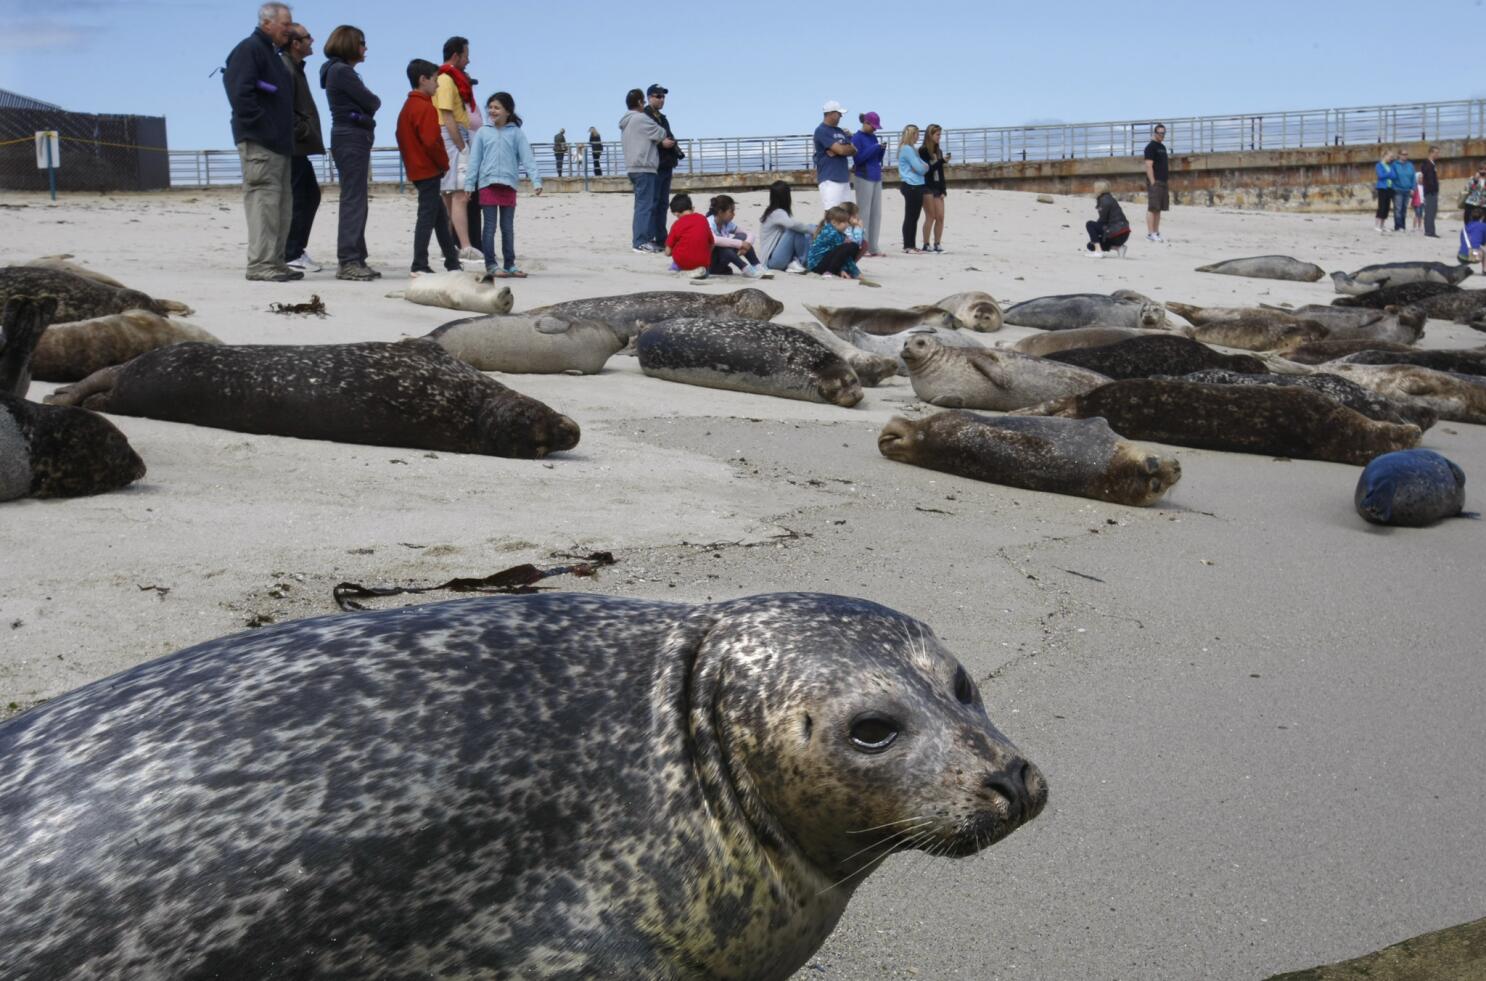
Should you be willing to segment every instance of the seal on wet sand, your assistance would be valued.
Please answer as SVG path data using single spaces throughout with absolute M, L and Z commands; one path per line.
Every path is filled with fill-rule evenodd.
M 936 306 L 923 305 L 906 309 L 884 308 L 837 307 L 804 304 L 805 309 L 823 325 L 837 332 L 844 332 L 853 329 L 876 335 L 891 335 L 919 326 L 957 329 L 960 325 L 952 314 Z
M 890 459 L 978 480 L 1026 489 L 1079 496 L 1134 506 L 1151 505 L 1181 478 L 1179 461 L 1120 439 L 1103 419 L 1071 419 L 1023 416 L 991 418 L 964 411 L 947 411 L 917 421 L 894 416 L 878 436 L 879 451 Z
M 168 315 L 179 306 L 170 301 L 159 301 L 137 290 L 115 287 L 68 272 L 49 268 L 29 266 L 0 267 L 0 306 L 11 297 L 54 297 L 58 301 L 51 322 L 62 323 L 85 320 L 135 309 L 144 309 L 163 316 Z
M 1012 349 L 1021 353 L 1042 357 L 1047 357 L 1062 351 L 1106 346 L 1135 337 L 1146 336 L 1170 336 L 1182 334 L 1185 330 L 1163 330 L 1136 328 L 1094 326 L 1055 331 L 1045 331 L 1022 338 L 1011 345 Z
M 32 376 L 41 381 L 62 382 L 77 381 L 102 368 L 124 363 L 148 351 L 175 344 L 194 342 L 220 345 L 220 340 L 201 328 L 184 321 L 167 318 L 147 310 L 137 309 L 76 322 L 51 324 L 46 330 L 32 358 Z
M 1195 340 L 1162 332 L 1151 335 L 1128 338 L 1105 346 L 1064 351 L 1051 354 L 1049 358 L 1093 371 L 1114 380 L 1148 377 L 1155 375 L 1184 375 L 1194 371 L 1217 368 L 1256 373 L 1266 371 L 1264 363 L 1254 356 L 1223 354 Z
M 1413 424 L 1425 432 L 1437 422 L 1439 416 L 1431 409 L 1412 402 L 1402 402 L 1384 397 L 1339 376 L 1320 372 L 1306 375 L 1292 375 L 1268 373 L 1245 373 L 1220 369 L 1208 369 L 1182 375 L 1179 380 L 1209 384 L 1298 386 L 1318 392 L 1371 419 L 1399 424 Z
M 450 270 L 438 273 L 425 273 L 410 280 L 405 289 L 385 294 L 390 298 L 401 298 L 417 304 L 487 314 L 505 314 L 511 312 L 514 304 L 514 297 L 509 287 L 496 285 L 475 271 Z
M 1048 798 L 1044 778 L 993 725 L 971 677 L 924 623 L 864 600 L 814 594 L 773 594 L 699 605 L 573 594 L 481 598 L 285 623 L 199 645 L 84 687 L 0 724 L 0 947 L 13 977 L 559 977 L 787 979 L 834 929 L 858 883 L 897 850 L 968 857 L 1038 815 Z
M 1000 305 L 991 294 L 981 291 L 966 291 L 949 296 L 932 305 L 951 314 L 958 327 L 979 332 L 994 332 L 1000 330 L 1004 322 L 1004 314 Z
M 1277 255 L 1258 256 L 1234 259 L 1197 267 L 1195 271 L 1216 274 L 1304 282 L 1316 282 L 1325 277 L 1325 271 L 1317 265 L 1301 261 L 1289 256 Z
M 607 324 L 591 320 L 573 320 L 554 314 L 499 314 L 456 320 L 440 326 L 426 336 L 458 359 L 480 370 L 513 373 L 598 373 L 611 356 L 624 347 L 626 342 Z
M 1370 292 L 1380 288 L 1393 287 L 1416 283 L 1431 283 L 1457 285 L 1472 274 L 1471 265 L 1428 261 L 1407 261 L 1366 266 L 1350 274 L 1341 271 L 1333 272 L 1331 278 L 1336 292 L 1354 295 Z
M 382 342 L 337 345 L 227 346 L 184 344 L 150 351 L 124 365 L 104 369 L 51 395 L 48 402 L 243 432 L 354 443 L 528 458 L 573 448 L 580 438 L 577 424 L 544 404 L 505 387 L 423 338 L 392 343 Z
M 1102 415 L 1121 436 L 1205 449 L 1323 460 L 1361 466 L 1380 453 L 1415 447 L 1421 435 L 1417 426 L 1373 421 L 1317 392 L 1291 387 L 1210 385 L 1177 380 L 1134 379 L 1109 383 L 1089 393 L 1035 406 L 1022 414 L 1088 418 Z
M 650 376 L 673 382 L 852 407 L 863 398 L 861 382 L 847 362 L 820 342 L 791 326 L 751 320 L 710 320 L 705 318 L 685 317 L 664 321 L 645 330 L 637 339 L 637 353 L 643 371 Z
M 1461 514 L 1464 504 L 1465 474 L 1456 464 L 1438 453 L 1424 449 L 1411 449 L 1380 455 L 1367 465 L 1360 476 L 1354 492 L 1354 505 L 1359 514 L 1370 523 L 1420 527 Z
M 1005 311 L 1005 324 L 1057 330 L 1093 326 L 1110 326 L 1148 328 L 1160 328 L 1166 325 L 1165 307 L 1148 299 L 1102 294 L 1070 294 L 1039 297 L 1013 305 Z
M 744 288 L 725 294 L 711 295 L 677 291 L 651 291 L 567 301 L 529 310 L 528 314 L 549 313 L 572 318 L 597 320 L 607 324 L 628 342 L 646 328 L 666 320 L 683 317 L 729 320 L 741 319 L 767 321 L 783 311 L 784 305 L 759 289 Z
M 1339 375 L 1379 394 L 1397 400 L 1412 400 L 1420 402 L 1436 411 L 1440 419 L 1476 424 L 1486 424 L 1486 378 L 1472 375 L 1461 375 L 1408 364 L 1389 364 L 1379 365 L 1333 362 L 1326 365 L 1324 370 Z
M 853 344 L 816 322 L 803 322 L 790 325 L 812 337 L 845 360 L 857 375 L 862 385 L 873 388 L 899 372 L 899 361 L 897 356 L 872 353 Z
M 902 353 L 914 391 L 924 401 L 941 407 L 985 409 L 1009 411 L 1068 395 L 1086 392 L 1107 382 L 1107 377 L 1093 371 L 1004 349 L 948 347 L 929 336 L 912 336 L 904 345 Z

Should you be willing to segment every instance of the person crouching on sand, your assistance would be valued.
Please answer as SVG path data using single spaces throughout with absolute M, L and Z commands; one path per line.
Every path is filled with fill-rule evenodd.
M 850 237 L 850 218 L 844 207 L 836 206 L 827 210 L 817 230 L 806 259 L 807 270 L 822 276 L 857 280 L 862 285 L 875 286 L 879 284 L 863 279 L 854 259 L 862 247 Z
M 672 258 L 671 271 L 687 272 L 692 279 L 706 279 L 713 252 L 713 235 L 707 219 L 695 212 L 689 195 L 679 192 L 670 201 L 670 210 L 675 218 L 668 233 L 664 252 Z
M 1120 206 L 1110 190 L 1110 184 L 1102 179 L 1094 183 L 1098 220 L 1086 222 L 1086 229 L 1090 240 L 1086 247 L 1086 254 L 1092 257 L 1101 257 L 1113 251 L 1123 258 L 1127 250 L 1126 243 L 1130 234 L 1130 226 Z
M 709 270 L 711 274 L 730 275 L 733 266 L 737 266 L 743 275 L 750 278 L 773 278 L 761 266 L 750 235 L 734 223 L 736 204 L 729 195 L 719 195 L 711 198 L 707 219 L 713 235 L 713 249 Z
M 465 186 L 467 192 L 472 193 L 478 188 L 482 217 L 482 250 L 488 276 L 495 278 L 526 278 L 515 262 L 514 217 L 520 171 L 524 170 L 531 181 L 534 195 L 541 196 L 542 183 L 530 144 L 521 128 L 522 120 L 516 113 L 513 96 L 505 92 L 496 92 L 485 104 L 490 125 L 479 128 L 473 136 Z M 494 254 L 494 239 L 497 222 L 500 230 L 503 264 L 497 265 Z

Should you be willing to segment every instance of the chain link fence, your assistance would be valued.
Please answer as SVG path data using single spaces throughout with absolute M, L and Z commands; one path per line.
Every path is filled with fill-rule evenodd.
M 60 161 L 56 173 L 58 191 L 134 191 L 170 188 L 172 166 L 166 138 L 166 120 L 162 117 L 84 114 L 57 109 L 0 108 L 0 190 L 48 190 L 49 174 L 37 165 L 35 133 L 42 131 L 58 132 Z

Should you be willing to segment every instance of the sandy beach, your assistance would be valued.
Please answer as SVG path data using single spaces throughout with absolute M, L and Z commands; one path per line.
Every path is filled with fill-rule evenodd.
M 149 466 L 148 476 L 121 493 L 0 505 L 0 718 L 157 655 L 264 623 L 333 612 L 336 583 L 427 584 L 603 549 L 619 560 L 594 579 L 553 578 L 555 588 L 694 602 L 778 590 L 836 591 L 884 603 L 928 622 L 980 683 L 992 719 L 1047 774 L 1052 796 L 1043 816 L 988 852 L 957 862 L 912 854 L 895 857 L 862 886 L 838 929 L 800 978 L 1252 979 L 1352 956 L 1486 914 L 1486 738 L 1482 521 L 1454 520 L 1423 530 L 1368 527 L 1352 509 L 1357 467 L 1172 447 L 1184 477 L 1158 507 L 1138 509 L 985 484 L 894 463 L 878 454 L 875 435 L 892 415 L 928 413 L 903 377 L 874 389 L 853 409 L 683 386 L 644 377 L 634 357 L 616 356 L 599 376 L 497 376 L 579 421 L 577 449 L 538 462 L 256 436 L 129 417 L 111 417 Z M 1126 260 L 1080 257 L 1093 199 L 955 190 L 948 197 L 944 255 L 906 256 L 891 248 L 902 213 L 898 194 L 884 195 L 886 257 L 863 265 L 882 288 L 782 274 L 761 287 L 786 304 L 780 322 L 807 321 L 802 304 L 908 306 L 979 288 L 1008 303 L 1046 294 L 1136 289 L 1159 300 L 1221 305 L 1330 303 L 1332 286 L 1199 274 L 1194 267 L 1226 258 L 1282 252 L 1332 270 L 1406 259 L 1453 260 L 1458 222 L 1442 219 L 1442 239 L 1374 232 L 1371 215 L 1307 215 L 1175 207 L 1162 223 L 1168 245 L 1144 241 L 1140 206 L 1124 204 L 1136 228 Z M 385 297 L 406 283 L 415 197 L 377 187 L 366 237 L 380 282 L 336 282 L 333 267 L 286 285 L 244 281 L 245 227 L 237 191 L 65 196 L 7 194 L 0 210 L 0 265 L 64 251 L 136 288 L 195 307 L 191 321 L 230 343 L 330 343 L 418 336 L 462 314 Z M 517 216 L 516 310 L 568 299 L 654 289 L 724 291 L 752 284 L 737 278 L 692 287 L 628 247 L 631 198 L 621 195 L 523 193 Z M 1422 441 L 1465 469 L 1468 508 L 1486 509 L 1486 428 L 1442 421 Z M 1475 347 L 1486 334 L 1431 319 L 1421 347 Z M 329 188 L 309 248 L 322 263 L 334 258 L 336 204 Z M 309 300 L 322 297 L 328 317 L 273 315 L 268 304 Z M 739 194 L 739 223 L 757 230 L 765 194 Z M 795 213 L 818 214 L 816 193 L 800 191 Z M 439 594 L 370 602 L 372 606 L 450 598 Z

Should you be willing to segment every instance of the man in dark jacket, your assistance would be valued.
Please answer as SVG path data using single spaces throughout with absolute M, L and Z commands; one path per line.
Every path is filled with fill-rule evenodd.
M 670 146 L 661 145 L 657 174 L 657 191 L 651 224 L 652 241 L 658 248 L 663 248 L 667 235 L 666 217 L 668 212 L 673 172 L 677 164 L 684 156 L 677 143 L 668 120 L 663 110 L 668 90 L 658 84 L 653 84 L 646 90 L 647 102 L 644 112 L 664 129 L 666 140 L 670 140 Z
M 1437 170 L 1437 162 L 1440 152 L 1438 146 L 1430 146 L 1426 160 L 1421 163 L 1420 169 L 1423 176 L 1423 210 L 1424 234 L 1428 237 L 1440 237 L 1436 234 L 1435 223 L 1438 208 L 1439 182 Z
M 291 164 L 292 216 L 285 252 L 287 266 L 306 272 L 318 272 L 322 267 L 307 253 L 307 244 L 321 199 L 321 192 L 309 156 L 325 154 L 319 113 L 305 74 L 304 62 L 313 52 L 313 38 L 302 24 L 294 23 L 291 27 L 290 39 L 286 51 L 294 76 L 294 153 Z
M 285 265 L 284 256 L 292 217 L 291 158 L 294 153 L 294 76 L 278 51 L 288 43 L 292 18 L 287 4 L 269 3 L 260 7 L 260 25 L 229 54 L 223 78 L 231 109 L 232 132 L 242 163 L 244 199 L 249 241 L 246 279 L 279 282 L 302 278 L 303 273 Z

